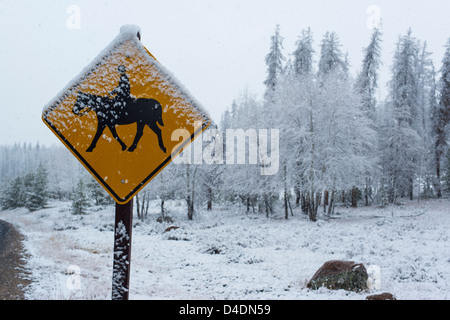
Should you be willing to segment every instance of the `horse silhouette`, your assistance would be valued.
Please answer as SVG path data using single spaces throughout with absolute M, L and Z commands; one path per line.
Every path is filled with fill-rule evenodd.
M 107 126 L 114 137 L 121 146 L 123 151 L 133 152 L 142 136 L 146 124 L 157 136 L 160 149 L 166 153 L 162 138 L 161 131 L 157 124 L 164 126 L 162 119 L 162 109 L 161 105 L 157 100 L 142 98 L 137 99 L 133 98 L 127 99 L 126 103 L 118 106 L 115 103 L 114 99 L 81 92 L 78 92 L 77 98 L 72 110 L 75 115 L 82 116 L 91 110 L 95 112 L 97 117 L 97 131 L 91 143 L 86 152 L 92 152 L 95 148 L 98 140 Z M 132 145 L 127 150 L 127 145 L 121 140 L 116 131 L 115 126 L 120 125 L 132 124 L 137 122 L 137 131 Z

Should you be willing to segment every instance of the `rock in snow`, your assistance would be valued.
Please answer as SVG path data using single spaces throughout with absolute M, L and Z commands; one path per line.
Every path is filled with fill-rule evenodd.
M 367 285 L 368 275 L 366 269 L 363 264 L 356 264 L 352 261 L 331 260 L 324 263 L 324 264 L 314 275 L 307 285 L 308 288 L 312 289 L 316 289 L 323 287 L 334 290 L 341 289 L 358 292 L 367 289 Z

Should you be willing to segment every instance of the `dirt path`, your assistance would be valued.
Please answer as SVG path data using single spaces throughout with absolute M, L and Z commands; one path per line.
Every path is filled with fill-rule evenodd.
M 19 300 L 24 299 L 24 288 L 31 282 L 28 279 L 28 275 L 24 268 L 24 252 L 22 244 L 23 236 L 10 224 L 4 221 L 0 220 L 0 300 Z

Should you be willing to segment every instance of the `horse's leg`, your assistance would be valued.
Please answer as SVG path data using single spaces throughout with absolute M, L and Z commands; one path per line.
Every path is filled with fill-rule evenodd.
M 98 140 L 102 134 L 106 126 L 105 125 L 105 124 L 99 121 L 97 126 L 97 130 L 95 135 L 91 143 L 91 144 L 86 151 L 87 152 L 92 152 L 93 150 L 96 146 Z
M 132 145 L 129 147 L 127 151 L 131 152 L 134 151 L 137 146 L 138 143 L 143 134 L 144 124 L 141 122 L 137 122 L 137 130 L 135 138 Z
M 156 125 L 158 124 L 154 123 L 152 124 L 147 124 L 152 131 L 156 134 L 158 138 L 158 142 L 161 150 L 165 153 L 166 153 L 166 149 L 163 143 L 161 132 L 161 129 Z
M 117 133 L 114 125 L 109 125 L 108 127 L 113 135 L 114 138 L 118 141 L 122 148 L 122 151 L 125 151 L 127 147 L 125 143 L 121 140 Z

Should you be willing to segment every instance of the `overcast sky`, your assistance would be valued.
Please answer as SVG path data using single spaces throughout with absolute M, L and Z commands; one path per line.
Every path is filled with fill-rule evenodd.
M 286 57 L 293 52 L 295 43 L 302 30 L 310 26 L 314 35 L 317 63 L 320 43 L 325 31 L 335 31 L 339 36 L 343 52 L 348 51 L 353 75 L 359 71 L 362 58 L 362 48 L 368 44 L 371 32 L 370 26 L 380 18 L 383 24 L 382 65 L 380 84 L 384 86 L 389 79 L 393 53 L 399 36 L 405 34 L 410 26 L 415 37 L 428 42 L 436 68 L 440 68 L 445 44 L 450 35 L 450 0 L 413 1 L 315 0 L 180 0 L 122 1 L 0 0 L 0 95 L 1 122 L 0 127 L 0 144 L 39 142 L 48 145 L 59 142 L 41 120 L 42 108 L 111 42 L 124 24 L 135 24 L 141 27 L 143 44 L 192 94 L 217 122 L 223 111 L 246 89 L 262 97 L 266 73 L 265 56 L 269 51 L 270 39 L 278 23 L 284 40 L 284 53 Z M 383 88 L 379 92 L 382 98 L 385 92 Z

